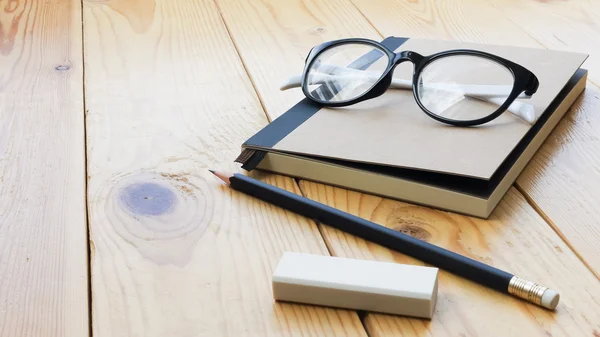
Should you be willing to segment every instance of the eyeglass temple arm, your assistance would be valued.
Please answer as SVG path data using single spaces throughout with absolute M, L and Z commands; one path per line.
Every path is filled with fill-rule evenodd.
M 500 106 L 504 101 L 504 99 L 498 96 L 498 92 L 494 93 L 493 86 L 477 85 L 468 85 L 460 89 L 472 89 L 470 90 L 465 90 L 465 95 L 469 97 L 486 101 Z M 531 124 L 535 123 L 536 117 L 533 107 L 529 104 L 516 101 L 511 104 L 507 110 L 513 114 Z M 292 76 L 281 84 L 280 89 L 282 91 L 293 88 L 301 87 L 301 76 Z M 389 88 L 412 90 L 412 82 L 405 80 L 393 78 Z M 328 81 L 324 78 L 332 75 L 326 75 L 318 82 L 321 83 Z M 530 96 L 522 94 L 517 97 L 520 98 L 530 98 Z

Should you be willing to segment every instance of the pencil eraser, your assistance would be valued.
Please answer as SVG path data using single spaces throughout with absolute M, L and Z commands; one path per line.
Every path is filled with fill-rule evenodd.
M 542 306 L 543 306 L 549 309 L 555 309 L 558 304 L 560 297 L 560 295 L 555 291 L 551 289 L 548 289 L 543 293 L 541 301 Z
M 383 313 L 431 319 L 436 305 L 438 288 L 438 268 L 377 261 L 325 256 L 304 253 L 284 252 L 273 274 L 272 281 L 273 295 L 275 300 Z

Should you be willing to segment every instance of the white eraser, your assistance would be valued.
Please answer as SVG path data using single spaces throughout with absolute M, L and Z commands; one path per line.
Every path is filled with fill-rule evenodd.
M 344 258 L 301 253 L 285 252 L 275 269 L 272 280 L 273 295 L 276 300 L 342 308 L 427 318 L 432 318 L 437 299 L 438 285 L 438 268 L 376 261 Z

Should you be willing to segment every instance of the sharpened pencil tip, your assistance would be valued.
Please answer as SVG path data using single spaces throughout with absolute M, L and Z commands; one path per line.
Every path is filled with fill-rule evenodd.
M 216 171 L 217 170 L 208 170 L 224 182 L 228 184 L 230 184 L 230 180 L 229 179 L 231 175 L 232 174 L 228 174 Z

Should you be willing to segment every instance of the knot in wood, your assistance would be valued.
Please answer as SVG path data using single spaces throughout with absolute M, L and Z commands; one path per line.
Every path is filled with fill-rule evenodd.
M 389 227 L 395 230 L 411 236 L 418 239 L 425 241 L 430 241 L 433 235 L 426 229 L 429 225 L 426 222 L 416 218 L 410 217 L 410 215 L 403 214 L 403 216 L 393 213 L 388 216 L 387 223 Z
M 55 67 L 55 70 L 60 71 L 66 71 L 70 69 L 71 67 L 68 65 L 59 65 Z
M 109 190 L 109 200 L 117 206 L 114 210 L 114 220 L 113 225 L 121 231 L 123 235 L 128 236 L 128 241 L 145 241 L 152 242 L 177 240 L 188 235 L 193 232 L 202 232 L 209 218 L 206 217 L 207 204 L 208 200 L 205 195 L 207 188 L 201 188 L 198 184 L 204 181 L 194 182 L 186 176 L 171 174 L 143 172 L 120 178 Z
M 406 224 L 398 227 L 395 229 L 398 231 L 424 241 L 428 241 L 430 240 L 432 235 L 425 229 L 417 225 L 410 224 Z
M 200 177 L 183 174 L 171 174 L 142 171 L 130 174 L 115 176 L 98 190 L 92 193 L 91 204 L 97 210 L 93 213 L 102 212 L 103 224 L 109 225 L 127 243 L 138 250 L 143 256 L 157 264 L 171 264 L 182 266 L 189 262 L 195 246 L 205 232 L 211 220 L 214 199 L 208 194 L 210 190 L 205 180 Z
M 318 26 L 320 27 L 315 27 L 310 30 L 311 32 L 311 33 L 319 35 L 322 34 L 324 34 L 327 30 L 326 28 L 322 27 Z
M 173 206 L 176 199 L 175 195 L 170 189 L 158 184 L 150 182 L 138 182 L 125 187 L 120 194 L 120 199 L 124 206 L 129 209 L 132 213 L 143 215 L 147 215 L 158 216 L 170 210 Z

